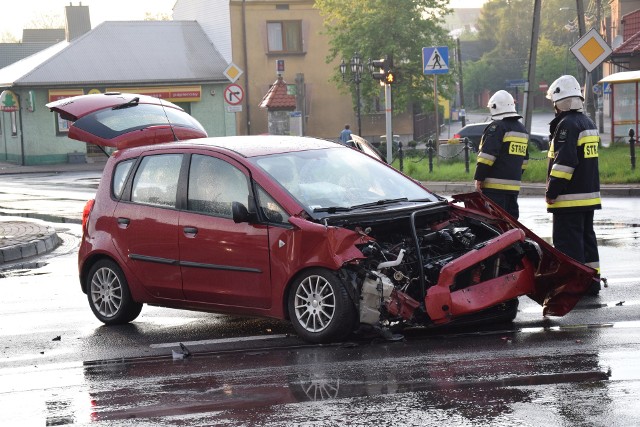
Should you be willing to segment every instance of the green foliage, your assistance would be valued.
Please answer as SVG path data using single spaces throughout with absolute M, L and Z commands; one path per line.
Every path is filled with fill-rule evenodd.
M 526 78 L 527 74 L 532 28 L 533 2 L 529 0 L 489 0 L 484 5 L 477 25 L 478 31 L 477 39 L 481 44 L 482 57 L 476 61 L 466 61 L 463 67 L 466 101 L 465 105 L 472 106 L 470 100 L 485 90 L 492 92 L 501 89 L 506 89 L 505 80 Z M 531 83 L 531 87 L 537 87 L 540 82 L 550 83 L 562 74 L 572 74 L 579 77 L 579 64 L 569 49 L 578 40 L 578 31 L 576 3 L 563 0 L 546 0 L 542 2 L 536 68 L 536 81 Z M 598 12 L 595 8 L 595 2 L 584 0 L 586 29 L 596 25 L 596 19 Z M 605 15 L 609 8 L 602 7 L 601 16 Z
M 404 161 L 404 173 L 417 180 L 426 182 L 433 181 L 472 182 L 477 156 L 471 152 L 469 173 L 465 172 L 464 162 L 445 163 L 433 158 L 433 172 L 429 173 L 428 159 L 422 156 L 406 157 Z M 608 148 L 599 149 L 599 168 L 601 184 L 623 184 L 640 183 L 640 158 L 636 170 L 631 170 L 629 145 L 625 144 L 615 144 Z M 541 152 L 533 148 L 530 152 L 530 158 L 527 169 L 522 178 L 524 183 L 546 183 L 547 165 L 546 152 Z M 392 165 L 399 169 L 399 163 L 396 159 Z M 636 150 L 639 157 L 640 157 L 640 150 Z
M 363 58 L 365 67 L 361 88 L 364 110 L 368 112 L 368 106 L 373 105 L 373 99 L 382 95 L 379 82 L 370 78 L 367 63 L 368 58 L 379 59 L 387 55 L 392 55 L 398 78 L 397 82 L 393 87 L 394 112 L 401 112 L 411 105 L 417 104 L 425 111 L 433 110 L 433 92 L 424 88 L 432 86 L 432 77 L 424 75 L 422 69 L 422 47 L 449 45 L 451 52 L 453 44 L 442 26 L 442 17 L 449 12 L 447 0 L 316 0 L 315 5 L 325 20 L 325 33 L 329 36 L 330 50 L 325 62 L 336 64 L 332 80 L 345 90 L 350 90 L 355 99 L 355 88 L 353 84 L 343 83 L 338 64 L 343 57 L 347 63 L 356 51 Z M 438 77 L 439 93 L 449 97 L 455 86 L 455 71 Z M 449 64 L 452 69 L 455 61 L 450 58 Z

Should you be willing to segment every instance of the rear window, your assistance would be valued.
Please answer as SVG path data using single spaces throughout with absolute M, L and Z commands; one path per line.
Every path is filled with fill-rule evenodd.
M 115 198 L 120 199 L 130 170 L 135 160 L 136 159 L 133 159 L 121 162 L 115 167 L 113 177 L 113 182 L 112 186 L 113 194 Z
M 74 126 L 104 139 L 112 139 L 122 134 L 152 126 L 166 125 L 170 123 L 175 126 L 204 130 L 198 121 L 185 112 L 171 107 L 163 107 L 159 105 L 145 104 L 134 104 L 126 108 L 101 110 L 81 118 L 75 122 Z

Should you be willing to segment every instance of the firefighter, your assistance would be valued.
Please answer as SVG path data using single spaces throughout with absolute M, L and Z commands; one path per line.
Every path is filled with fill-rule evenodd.
M 583 98 L 580 85 L 572 75 L 564 75 L 555 80 L 548 89 L 547 96 L 553 103 L 556 116 L 550 123 L 550 147 L 548 153 L 548 164 L 546 196 L 547 209 L 553 216 L 553 243 L 556 248 L 570 257 L 595 269 L 600 275 L 599 256 L 596 237 L 593 226 L 594 211 L 601 208 L 598 159 L 599 135 L 596 126 L 592 120 L 583 113 Z M 592 295 L 597 295 L 600 290 L 599 275 L 598 281 L 593 283 L 588 292 Z
M 491 97 L 488 104 L 490 110 L 492 121 L 486 128 L 481 139 L 474 178 L 476 191 L 481 192 L 509 213 L 516 220 L 519 216 L 518 196 L 521 183 L 521 177 L 527 164 L 528 156 L 528 135 L 525 127 L 520 121 L 521 117 L 516 111 L 514 99 L 507 91 L 499 90 Z

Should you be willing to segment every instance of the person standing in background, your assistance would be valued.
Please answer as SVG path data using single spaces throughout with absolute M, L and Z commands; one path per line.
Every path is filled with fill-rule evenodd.
M 521 116 L 517 113 L 513 97 L 507 91 L 499 90 L 491 97 L 488 104 L 493 121 L 486 127 L 480 143 L 475 174 L 475 189 L 489 198 L 501 207 L 515 219 L 519 217 L 518 195 L 520 190 L 522 173 L 526 167 L 528 159 L 528 142 L 529 136 L 524 125 L 520 122 Z
M 343 144 L 347 145 L 348 141 L 351 140 L 351 135 L 352 133 L 350 129 L 350 125 L 346 124 L 344 128 L 341 132 L 339 136 L 340 142 Z
M 598 281 L 591 284 L 588 294 L 597 295 L 600 290 L 600 274 L 599 255 L 596 236 L 593 226 L 594 211 L 601 208 L 598 155 L 600 137 L 595 123 L 583 113 L 583 98 L 580 86 L 574 76 L 564 75 L 553 82 L 547 91 L 547 98 L 553 102 L 556 117 L 550 122 L 550 148 L 548 152 L 548 165 L 546 195 L 547 211 L 553 214 L 553 246 L 570 257 L 595 269 L 598 273 Z

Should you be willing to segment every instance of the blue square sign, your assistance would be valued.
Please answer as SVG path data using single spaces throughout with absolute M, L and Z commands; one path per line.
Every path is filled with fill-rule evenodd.
M 422 53 L 423 59 L 423 74 L 447 74 L 449 71 L 449 53 L 448 46 L 439 46 L 435 47 L 423 47 Z

